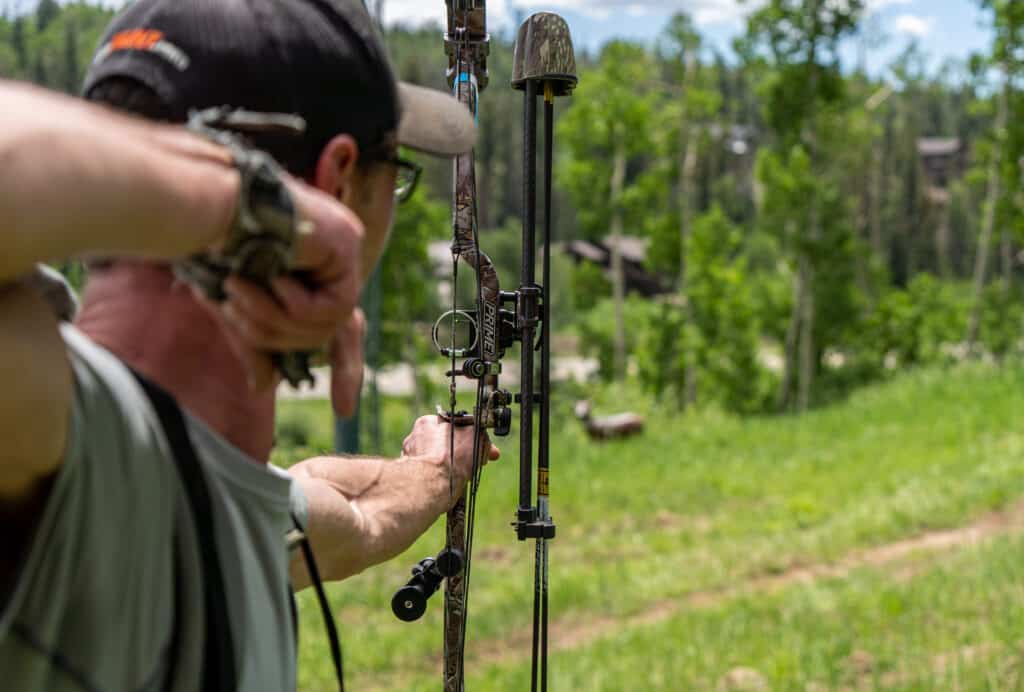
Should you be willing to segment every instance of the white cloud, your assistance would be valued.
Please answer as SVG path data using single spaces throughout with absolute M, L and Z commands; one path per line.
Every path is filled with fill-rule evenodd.
M 629 16 L 638 17 L 649 15 L 651 10 L 643 4 L 631 4 L 626 7 L 625 11 Z
M 529 12 L 543 9 L 575 11 L 600 21 L 614 21 L 617 16 L 631 16 L 669 14 L 679 11 L 689 12 L 700 26 L 735 23 L 741 20 L 762 4 L 764 0 L 749 0 L 745 3 L 738 0 L 549 0 L 541 4 L 527 0 L 491 0 L 488 4 L 488 23 L 492 26 L 501 26 L 511 21 L 515 8 Z M 417 25 L 428 23 L 442 24 L 445 20 L 444 4 L 438 0 L 385 0 L 385 22 L 389 24 L 399 23 Z M 910 0 L 870 0 L 874 2 L 905 2 Z
M 691 14 L 698 25 L 729 23 L 740 20 L 761 4 L 761 0 L 757 0 L 743 4 L 738 0 L 648 0 L 625 3 L 621 0 L 548 0 L 547 5 L 552 8 L 569 9 L 598 18 L 613 19 L 621 11 L 630 14 L 668 14 L 679 11 L 685 11 Z M 516 3 L 524 6 L 528 3 Z
M 440 0 L 386 0 L 384 6 L 384 22 L 389 25 L 398 24 L 417 26 L 425 24 L 435 24 L 441 27 L 447 20 L 445 3 Z M 487 6 L 487 21 L 490 26 L 501 26 L 511 21 L 510 3 L 506 0 L 491 0 Z
M 865 7 L 866 14 L 870 15 L 881 11 L 890 7 L 899 6 L 905 6 L 913 4 L 914 0 L 867 0 Z
M 926 17 L 910 14 L 900 14 L 895 20 L 894 24 L 896 32 L 918 38 L 922 38 L 928 36 L 931 32 L 935 23 L 935 19 L 931 17 Z
M 384 21 L 388 24 L 419 25 L 431 22 L 441 24 L 444 20 L 445 11 L 442 3 L 432 3 L 415 0 L 392 0 L 384 4 Z

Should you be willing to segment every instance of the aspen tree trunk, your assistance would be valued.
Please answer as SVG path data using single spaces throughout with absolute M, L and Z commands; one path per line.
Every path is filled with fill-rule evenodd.
M 611 184 L 613 211 L 611 226 L 611 261 L 615 326 L 614 349 L 614 374 L 616 379 L 623 380 L 626 375 L 626 346 L 624 316 L 625 286 L 624 268 L 621 247 L 623 224 L 622 198 L 626 172 L 626 157 L 624 146 L 620 141 L 616 146 Z
M 947 279 L 952 276 L 951 245 L 950 217 L 951 213 L 951 200 L 948 199 L 940 205 L 939 214 L 939 219 L 935 238 L 938 272 L 942 278 Z
M 403 358 L 410 366 L 410 375 L 413 384 L 412 399 L 412 405 L 411 409 L 414 417 L 418 417 L 425 410 L 427 405 L 424 394 L 421 377 L 421 370 L 416 345 L 415 334 L 408 334 L 403 345 Z M 404 322 L 412 326 L 413 322 L 409 319 Z
M 882 143 L 877 137 L 873 144 L 872 159 L 872 174 L 869 211 L 870 240 L 873 254 L 888 265 L 888 259 L 884 242 L 881 215 L 884 173 L 883 168 L 883 160 Z
M 988 175 L 988 185 L 983 224 L 975 261 L 973 284 L 972 306 L 969 316 L 966 340 L 969 352 L 974 352 L 979 326 L 982 294 L 987 276 L 989 259 L 996 217 L 996 207 L 1001 191 L 998 146 L 989 164 Z M 999 100 L 996 123 L 996 139 L 999 144 L 1004 138 L 1007 118 L 1009 83 L 1007 79 L 1004 83 Z
M 784 369 L 779 391 L 777 397 L 777 405 L 780 410 L 788 410 L 792 403 L 793 382 L 796 376 L 797 364 L 797 351 L 802 313 L 801 308 L 804 302 L 803 273 L 799 268 L 793 283 L 793 305 L 784 345 Z
M 680 208 L 680 267 L 678 280 L 684 329 L 691 327 L 693 322 L 692 307 L 688 290 L 688 267 L 687 262 L 689 239 L 692 232 L 693 215 L 694 183 L 697 165 L 698 143 L 695 128 L 691 125 L 689 114 L 684 102 L 683 115 L 680 129 L 682 161 L 680 167 L 680 178 L 678 184 L 678 192 Z M 693 405 L 697 398 L 697 378 L 696 353 L 688 353 L 684 373 L 684 408 Z M 683 86 L 683 99 L 687 99 L 687 93 L 694 80 L 696 68 L 696 59 L 692 52 L 687 57 L 686 73 Z
M 804 251 L 801 255 L 800 270 L 800 281 L 802 285 L 802 300 L 800 307 L 799 375 L 797 395 L 797 411 L 803 412 L 809 409 L 817 367 L 817 353 L 814 340 L 814 332 L 816 319 L 815 270 L 812 258 Z M 819 174 L 819 141 L 817 115 L 817 109 L 812 105 L 809 110 L 810 131 L 808 138 L 810 169 L 817 182 Z M 815 186 L 810 202 L 808 231 L 812 248 L 817 248 L 822 235 L 821 222 L 820 195 Z M 809 62 L 812 67 L 811 94 L 816 94 L 818 79 L 815 50 L 813 44 Z
M 1004 285 L 1007 289 L 1011 285 L 1013 269 L 1013 250 L 1012 233 L 1009 228 L 1003 227 L 1001 230 L 1001 268 Z
M 814 289 L 814 266 L 808 257 L 803 257 L 801 261 L 800 282 L 802 289 L 800 313 L 799 376 L 797 398 L 797 410 L 802 413 L 809 408 L 815 375 L 817 355 L 815 350 L 814 333 L 816 314 L 816 303 Z

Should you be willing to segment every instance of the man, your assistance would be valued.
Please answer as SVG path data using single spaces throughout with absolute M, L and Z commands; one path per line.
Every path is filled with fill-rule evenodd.
M 453 98 L 402 88 L 402 123 L 396 85 L 370 21 L 359 3 L 306 0 L 139 0 L 113 22 L 88 75 L 86 97 L 159 120 L 182 121 L 190 110 L 223 105 L 258 113 L 299 114 L 306 122 L 302 135 L 255 130 L 248 134 L 315 189 L 285 178 L 284 189 L 309 232 L 294 237 L 294 266 L 304 279 L 278 278 L 271 294 L 235 276 L 225 281 L 226 300 L 216 305 L 174 280 L 170 261 L 231 246 L 257 194 L 239 153 L 169 127 L 147 124 L 24 89 L 0 88 L 0 172 L 5 188 L 0 217 L 0 360 L 5 387 L 0 388 L 0 495 L 6 527 L 15 527 L 0 564 L 0 666 L 6 688 L 22 690 L 187 690 L 228 688 L 210 684 L 210 669 L 230 658 L 239 690 L 291 690 L 296 682 L 288 581 L 304 585 L 309 576 L 284 545 L 294 517 L 306 530 L 326 579 L 341 579 L 401 552 L 450 506 L 471 472 L 473 440 L 469 429 L 456 430 L 454 454 L 449 454 L 449 427 L 433 416 L 418 419 L 398 459 L 313 459 L 282 472 L 265 465 L 273 439 L 274 382 L 269 353 L 311 349 L 330 341 L 335 407 L 344 411 L 357 391 L 359 316 L 353 312 L 359 284 L 379 258 L 389 230 L 399 170 L 415 171 L 396 157 L 398 143 L 447 156 L 472 146 L 472 122 Z M 98 259 L 75 326 L 59 327 L 37 293 L 18 279 L 38 262 L 74 256 Z M 197 458 L 212 525 L 203 527 L 203 497 L 188 470 L 190 455 Z M 226 608 L 230 645 L 225 649 L 215 616 Z M 185 411 L 180 432 L 172 422 L 179 406 Z

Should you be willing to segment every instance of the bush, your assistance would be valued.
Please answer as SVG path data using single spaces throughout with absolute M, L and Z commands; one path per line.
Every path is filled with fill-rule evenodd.
M 615 331 L 614 304 L 612 299 L 602 299 L 578 321 L 577 328 L 583 354 L 597 358 L 599 365 L 599 375 L 606 380 L 614 378 L 614 347 Z M 626 300 L 624 307 L 626 347 L 627 353 L 636 353 L 640 335 L 653 316 L 659 309 L 659 305 L 649 300 L 631 294 Z
M 983 294 L 979 326 L 979 340 L 984 349 L 998 360 L 1020 352 L 1022 327 L 1024 327 L 1024 306 L 1015 290 L 1004 282 L 1000 281 L 987 287 Z
M 689 369 L 693 377 L 696 402 L 716 402 L 729 410 L 744 413 L 762 411 L 769 398 L 770 378 L 758 363 L 761 325 L 745 259 L 740 254 L 740 233 L 717 207 L 696 220 L 687 251 L 687 296 L 677 296 L 662 303 L 656 311 L 648 311 L 639 342 L 641 346 L 638 357 L 641 380 L 645 387 L 660 397 L 667 393 L 673 393 L 681 408 L 687 404 L 686 374 Z
M 928 274 L 920 274 L 913 279 L 906 289 L 894 289 L 882 296 L 875 308 L 851 329 L 851 356 L 857 368 L 878 374 L 890 367 L 902 367 L 949 362 L 955 358 L 955 346 L 963 341 L 969 310 L 968 290 L 960 284 L 940 281 Z

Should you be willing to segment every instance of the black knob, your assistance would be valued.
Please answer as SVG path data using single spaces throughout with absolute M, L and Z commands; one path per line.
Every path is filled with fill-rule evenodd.
M 392 600 L 391 605 L 393 613 L 400 619 L 407 622 L 415 621 L 425 613 L 429 598 L 437 592 L 446 575 L 441 572 L 438 564 L 439 560 L 443 560 L 445 569 L 450 567 L 454 558 L 446 555 L 445 550 L 436 559 L 427 557 L 412 568 L 412 578 L 401 588 L 397 591 Z M 462 553 L 456 553 L 461 571 Z
M 463 363 L 462 370 L 462 374 L 468 378 L 477 380 L 483 378 L 487 373 L 487 366 L 486 362 L 478 358 L 469 358 Z
M 461 573 L 463 569 L 464 561 L 461 551 L 454 549 L 445 549 L 440 552 L 435 559 L 435 567 L 437 572 L 444 577 L 451 577 L 456 576 Z
M 423 587 L 417 584 L 410 584 L 398 590 L 394 596 L 391 603 L 392 611 L 399 620 L 410 622 L 420 619 L 426 611 L 428 596 L 423 593 Z
M 505 407 L 499 407 L 494 410 L 494 436 L 503 437 L 509 435 L 511 431 L 512 419 L 512 412 L 511 408 Z

